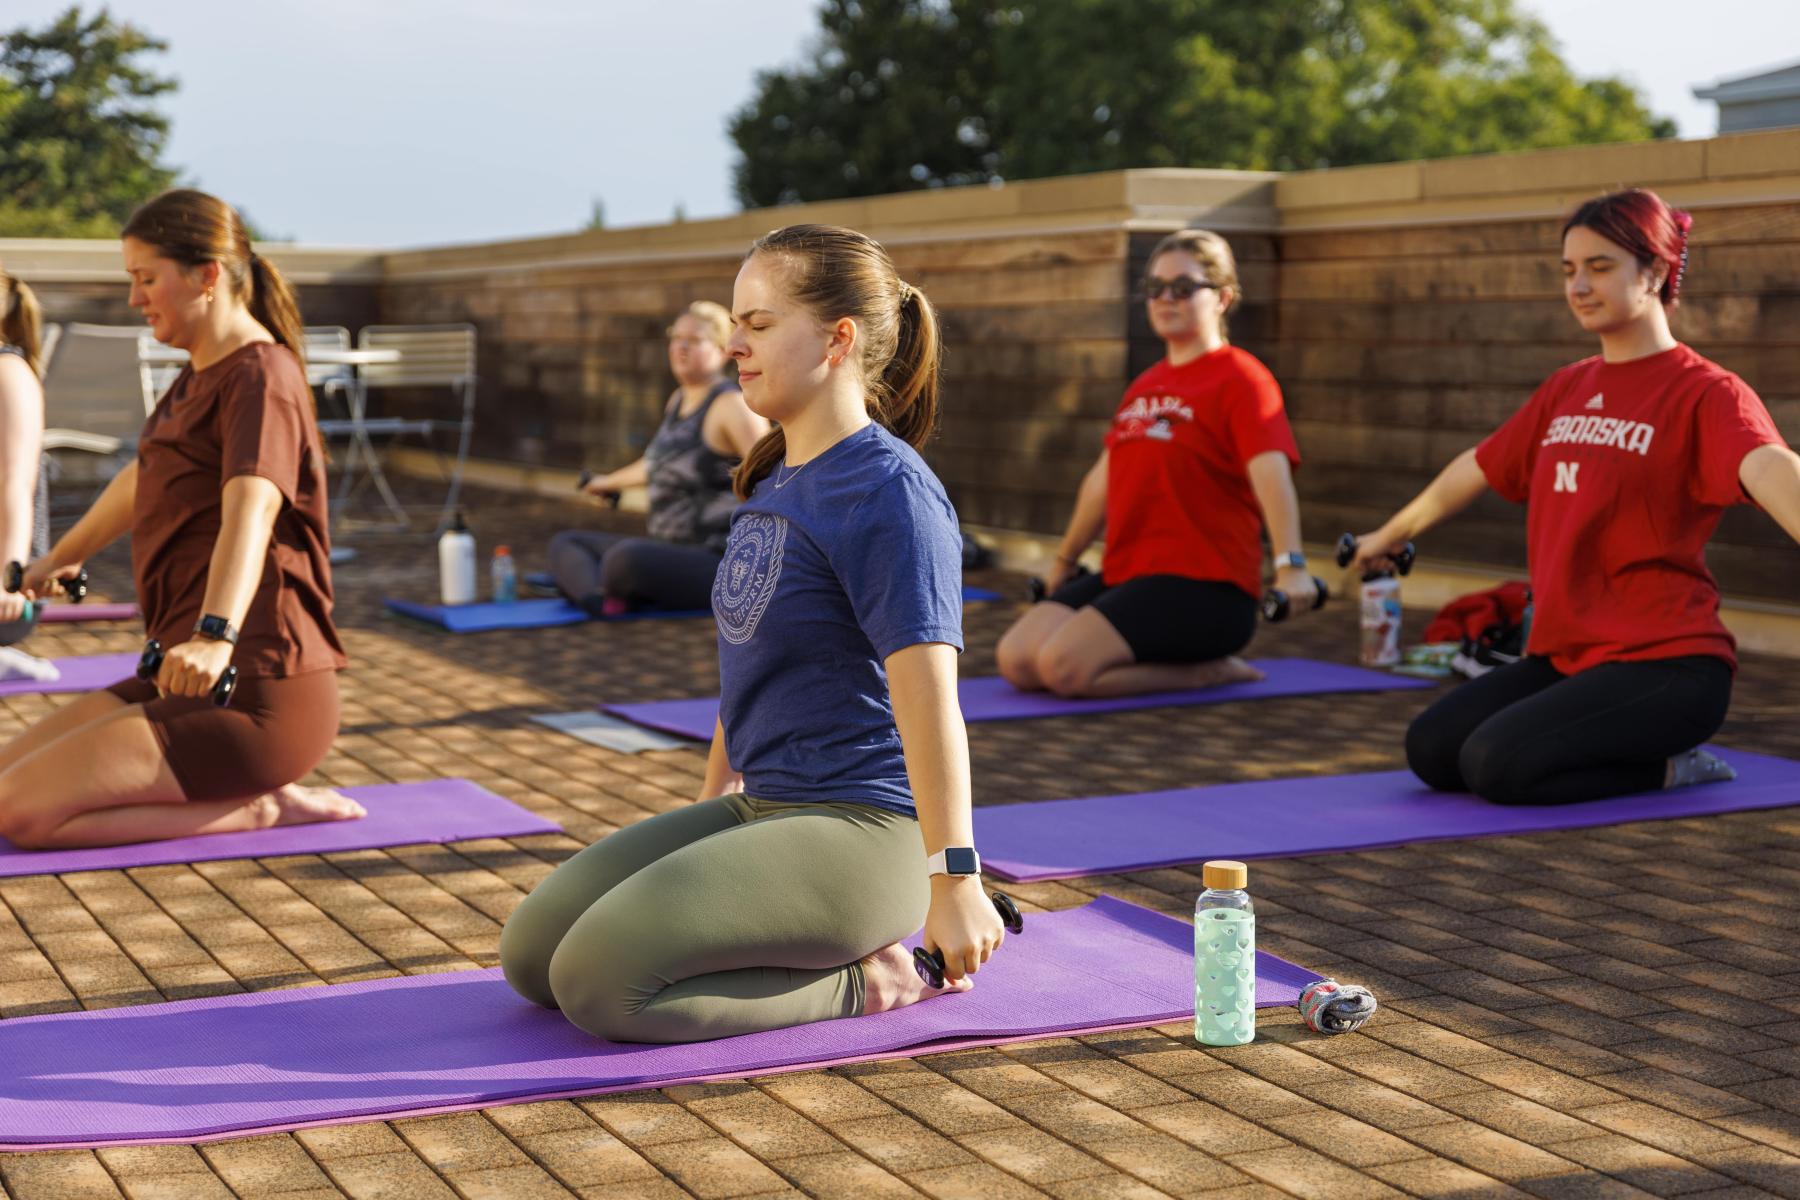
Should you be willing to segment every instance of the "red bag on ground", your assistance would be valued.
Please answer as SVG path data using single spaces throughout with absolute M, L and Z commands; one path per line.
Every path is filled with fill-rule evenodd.
M 1512 627 L 1520 625 L 1531 595 L 1528 583 L 1511 581 L 1490 589 L 1461 596 L 1444 606 L 1424 631 L 1423 640 L 1428 643 L 1453 642 L 1479 638 L 1484 631 L 1497 624 Z

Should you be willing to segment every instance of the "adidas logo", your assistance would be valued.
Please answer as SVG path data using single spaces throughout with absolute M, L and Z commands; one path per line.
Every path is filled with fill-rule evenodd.
M 1603 409 L 1603 393 L 1598 393 L 1586 401 L 1585 408 L 1588 411 L 1599 411 Z

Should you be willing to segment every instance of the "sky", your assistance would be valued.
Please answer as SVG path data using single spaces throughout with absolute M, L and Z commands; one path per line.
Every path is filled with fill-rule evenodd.
M 756 72 L 801 62 L 816 28 L 815 0 L 136 0 L 109 0 L 114 17 L 139 24 L 172 45 L 158 67 L 182 85 L 163 107 L 174 123 L 165 158 L 193 182 L 237 204 L 262 230 L 314 244 L 400 247 L 492 240 L 579 228 L 599 198 L 609 226 L 661 223 L 680 209 L 691 218 L 735 212 L 727 119 L 752 93 Z M 1691 87 L 1800 59 L 1794 0 L 1518 0 L 1546 22 L 1578 76 L 1621 75 L 1640 87 L 1655 112 L 1675 118 L 1682 137 L 1710 137 L 1716 130 L 1716 106 L 1692 98 Z M 70 0 L 4 0 L 0 28 L 45 24 Z

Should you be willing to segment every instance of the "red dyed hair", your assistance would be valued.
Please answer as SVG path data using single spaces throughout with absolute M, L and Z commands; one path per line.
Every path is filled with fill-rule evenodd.
M 1688 235 L 1693 222 L 1690 213 L 1673 209 L 1651 190 L 1633 188 L 1596 197 L 1579 206 L 1565 223 L 1562 233 L 1565 238 L 1570 229 L 1585 226 L 1633 254 L 1641 267 L 1648 268 L 1660 260 L 1668 269 L 1659 295 L 1665 307 L 1675 307 L 1688 263 Z

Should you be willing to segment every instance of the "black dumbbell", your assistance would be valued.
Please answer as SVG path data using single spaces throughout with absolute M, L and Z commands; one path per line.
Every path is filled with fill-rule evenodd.
M 921 946 L 913 949 L 914 966 L 921 980 L 932 988 L 943 988 L 945 980 L 945 964 L 941 951 L 928 951 Z M 996 891 L 990 893 L 990 898 L 1009 932 L 1016 934 L 1021 933 L 1023 928 L 1023 917 L 1012 899 L 1003 893 Z
M 581 473 L 577 485 L 577 491 L 585 493 L 587 485 L 594 477 L 594 471 L 584 469 Z M 622 496 L 620 492 L 606 492 L 603 497 L 612 508 L 616 509 L 620 507 Z
M 1341 537 L 1337 546 L 1336 561 L 1340 568 L 1348 567 L 1355 557 L 1359 547 L 1359 542 L 1356 536 L 1346 532 Z M 1408 541 L 1400 551 L 1392 555 L 1397 573 L 1403 576 L 1408 575 L 1413 567 L 1416 555 L 1414 544 Z
M 73 579 L 54 578 L 48 581 L 61 590 L 71 603 L 79 604 L 86 598 L 89 588 L 89 575 L 83 567 Z M 16 593 L 22 590 L 24 571 L 24 565 L 16 561 L 7 563 L 4 582 L 7 593 Z
M 152 638 L 147 641 L 136 670 L 137 678 L 146 682 L 154 681 L 164 660 L 165 654 L 164 648 L 159 640 Z M 211 690 L 214 706 L 223 707 L 231 703 L 238 682 L 239 672 L 235 664 L 226 668 Z
M 1284 621 L 1290 613 L 1290 599 L 1286 592 L 1280 589 L 1271 587 L 1264 592 L 1261 605 L 1261 611 L 1265 620 L 1272 623 Z M 1315 598 L 1307 611 L 1315 611 L 1324 606 L 1329 597 L 1328 589 L 1323 581 L 1315 575 L 1312 579 L 1315 590 Z
M 1034 603 L 1041 602 L 1047 598 L 1048 590 L 1045 581 L 1040 577 L 1033 576 L 1029 581 L 1030 600 Z M 1093 573 L 1087 567 L 1077 564 L 1065 581 L 1065 585 Z

